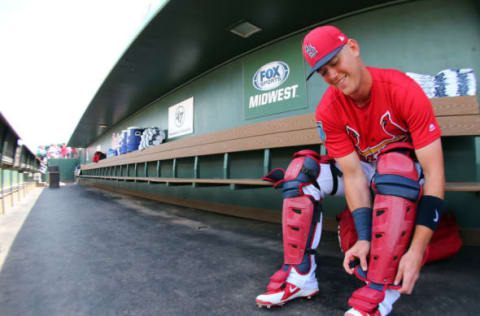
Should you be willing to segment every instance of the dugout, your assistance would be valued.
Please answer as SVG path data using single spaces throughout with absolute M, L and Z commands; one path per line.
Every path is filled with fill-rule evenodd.
M 315 140 L 305 141 L 303 146 L 281 145 L 230 152 L 227 145 L 236 143 L 231 130 L 242 135 L 246 147 L 250 146 L 262 132 L 262 128 L 274 128 L 267 122 L 278 122 L 291 126 L 294 118 L 314 112 L 318 101 L 327 87 L 318 76 L 305 82 L 306 66 L 300 49 L 303 36 L 316 25 L 334 24 L 360 43 L 362 59 L 368 65 L 424 74 L 435 74 L 444 69 L 472 68 L 476 72 L 478 92 L 480 77 L 480 3 L 474 0 L 366 1 L 346 1 L 331 3 L 316 1 L 210 1 L 172 0 L 167 2 L 134 41 L 112 70 L 84 112 L 67 146 L 86 148 L 81 157 L 82 169 L 81 183 L 99 186 L 120 192 L 237 216 L 279 222 L 281 210 L 281 195 L 270 187 L 258 185 L 243 185 L 238 181 L 182 181 L 182 179 L 258 179 L 270 168 L 287 166 L 293 152 L 301 148 L 323 149 Z M 452 186 L 445 199 L 447 209 L 455 211 L 466 244 L 480 244 L 480 187 L 480 124 L 478 113 L 447 115 L 444 123 L 449 133 L 443 137 L 447 183 L 467 183 L 469 187 Z M 113 135 L 133 126 L 142 127 L 154 126 L 170 130 L 162 153 L 131 153 L 102 161 L 97 164 L 92 163 L 93 154 L 99 150 L 106 153 L 111 146 Z M 279 69 L 288 69 L 288 78 L 279 86 L 270 89 L 276 82 L 269 82 L 264 90 L 255 88 L 255 74 L 268 77 L 266 65 L 272 64 Z M 328 227 L 335 229 L 334 216 L 343 209 L 344 199 L 331 198 L 324 201 Z M 211 137 L 226 137 L 223 151 L 217 148 L 208 154 L 206 145 Z M 176 116 L 186 119 L 185 128 L 176 127 L 170 113 L 181 106 L 185 109 Z M 245 21 L 261 29 L 247 37 L 235 34 L 245 30 Z M 465 102 L 447 102 L 441 106 L 451 112 L 463 108 Z M 467 101 L 478 112 L 478 94 Z M 289 135 L 285 143 L 292 144 L 303 139 Z M 148 178 L 167 178 L 172 180 L 152 181 Z M 248 136 L 255 126 L 256 135 Z M 254 30 L 246 29 L 246 35 Z
M 34 174 L 40 172 L 41 163 L 39 158 L 26 146 L 25 146 L 16 132 L 3 115 L 0 112 L 0 214 L 4 213 L 7 206 L 12 206 L 20 200 L 21 195 L 25 196 L 26 192 L 34 185 Z

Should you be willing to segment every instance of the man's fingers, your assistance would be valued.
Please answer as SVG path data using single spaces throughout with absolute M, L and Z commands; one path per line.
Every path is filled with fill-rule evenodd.
M 412 275 L 410 276 L 406 276 L 403 278 L 403 282 L 402 287 L 399 291 L 400 294 L 411 294 L 413 291 L 414 286 L 418 278 L 418 276 Z
M 400 263 L 394 282 L 395 285 L 401 284 L 399 283 L 402 281 L 403 275 L 403 269 Z M 400 292 L 403 288 L 405 286 L 401 286 L 403 287 L 398 291 Z
M 350 271 L 348 263 L 349 262 L 348 257 L 349 257 L 347 253 L 346 256 L 344 258 L 343 266 L 346 272 L 350 273 Z
M 367 263 L 366 256 L 361 256 L 360 259 L 360 264 L 363 270 L 366 271 L 367 271 L 368 267 Z
M 403 280 L 402 287 L 397 291 L 401 294 L 408 294 L 407 291 L 407 283 L 409 283 L 405 281 L 407 280 Z
M 350 274 L 354 273 L 353 272 L 353 269 L 350 268 L 349 264 L 353 257 L 351 254 L 347 252 L 344 259 L 343 266 L 346 272 Z
M 412 285 L 404 280 L 402 287 L 397 291 L 401 294 L 411 294 L 413 289 Z

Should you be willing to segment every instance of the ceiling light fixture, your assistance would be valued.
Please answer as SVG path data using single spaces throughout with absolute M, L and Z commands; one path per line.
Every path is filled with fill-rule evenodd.
M 256 33 L 262 30 L 262 29 L 246 21 L 241 21 L 231 27 L 230 28 L 230 32 L 239 36 L 243 38 L 247 38 Z

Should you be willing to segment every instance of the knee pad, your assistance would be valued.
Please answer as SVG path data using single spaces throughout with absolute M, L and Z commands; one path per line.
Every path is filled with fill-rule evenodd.
M 283 197 L 284 199 L 292 197 L 303 196 L 302 189 L 305 186 L 312 184 L 318 188 L 316 180 L 321 171 L 320 162 L 321 156 L 315 152 L 310 150 L 304 150 L 294 154 L 293 159 L 286 170 L 282 190 L 283 188 Z
M 319 221 L 321 210 L 320 203 L 314 200 L 311 196 L 307 196 L 303 194 L 302 187 L 308 185 L 312 184 L 318 187 L 316 180 L 320 172 L 320 166 L 321 156 L 314 151 L 304 150 L 295 154 L 293 159 L 285 173 L 285 177 L 283 185 L 283 199 L 282 222 L 284 253 L 284 264 L 299 264 L 301 263 L 305 253 L 314 253 L 314 249 L 311 249 L 310 245 L 312 241 L 315 223 Z
M 393 282 L 398 268 L 399 261 L 408 248 L 415 223 L 416 213 L 416 204 L 422 193 L 422 188 L 418 182 L 419 176 L 414 161 L 408 156 L 399 152 L 388 152 L 379 156 L 376 172 L 372 180 L 372 186 L 376 194 L 373 205 L 372 236 L 369 267 L 367 275 L 367 279 L 373 282 L 390 286 Z

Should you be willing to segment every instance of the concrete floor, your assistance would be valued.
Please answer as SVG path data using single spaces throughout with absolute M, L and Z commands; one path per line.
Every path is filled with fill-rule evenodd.
M 253 299 L 264 290 L 270 276 L 282 263 L 281 227 L 277 225 L 241 219 L 114 194 L 73 184 L 56 189 L 45 189 L 36 202 L 14 241 L 0 273 L 0 315 L 228 315 L 342 315 L 347 308 L 347 300 L 351 292 L 362 285 L 359 281 L 348 275 L 341 268 L 342 261 L 335 234 L 325 232 L 320 245 L 317 275 L 320 281 L 320 294 L 309 300 L 294 301 L 280 308 L 258 309 Z M 479 290 L 480 286 L 480 253 L 478 247 L 465 247 L 454 258 L 425 266 L 413 295 L 402 297 L 391 315 L 476 315 L 480 312 Z

